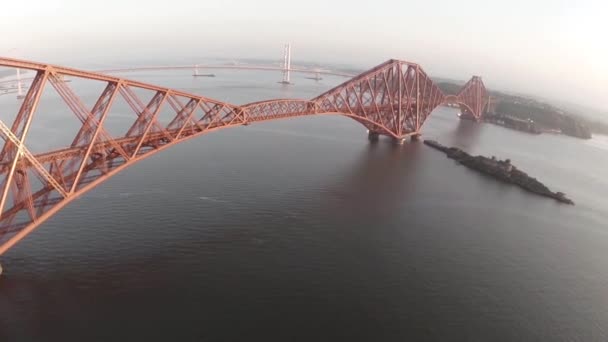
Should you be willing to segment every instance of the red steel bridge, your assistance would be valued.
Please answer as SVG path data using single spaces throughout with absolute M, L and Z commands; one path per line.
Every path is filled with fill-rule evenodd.
M 147 157 L 181 142 L 215 130 L 273 120 L 304 116 L 339 115 L 353 119 L 368 129 L 370 140 L 384 134 L 401 144 L 407 137 L 418 138 L 424 123 L 436 107 L 447 102 L 460 105 L 463 114 L 479 120 L 488 101 L 488 95 L 480 77 L 474 77 L 463 87 L 458 95 L 446 96 L 418 64 L 397 60 L 389 60 L 312 99 L 276 99 L 241 105 L 236 105 L 181 91 L 99 73 L 15 59 L 0 58 L 0 67 L 24 69 L 35 72 L 34 77 L 12 122 L 6 122 L 9 116 L 0 111 L 0 180 L 0 256 L 57 212 L 80 196 L 126 168 Z M 65 146 L 34 154 L 27 146 L 28 134 L 33 122 L 49 114 L 47 109 L 40 105 L 41 95 L 51 86 L 73 114 L 72 119 L 80 128 Z M 111 107 L 118 98 L 128 104 L 132 121 L 126 133 L 118 136 L 110 134 L 104 123 L 112 114 Z M 100 83 L 103 90 L 92 106 L 88 108 L 66 81 L 66 77 Z M 169 110 L 173 119 L 164 125 L 157 119 L 161 110 Z M 141 92 L 149 93 L 149 100 L 142 102 Z

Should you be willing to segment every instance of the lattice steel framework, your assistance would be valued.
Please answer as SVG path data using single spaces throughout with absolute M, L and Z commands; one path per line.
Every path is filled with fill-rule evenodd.
M 433 110 L 444 101 L 444 95 L 419 65 L 395 60 L 390 60 L 373 69 L 313 99 L 318 105 L 321 112 L 329 112 L 346 113 L 367 127 L 369 131 L 401 139 L 409 135 L 417 135 L 425 121 Z
M 0 57 L 0 66 L 32 70 L 37 73 L 10 128 L 5 122 L 6 115 L 0 114 L 0 135 L 3 141 L 0 162 L 0 256 L 67 204 L 122 170 L 151 155 L 183 141 L 218 129 L 277 119 L 301 116 L 333 114 L 348 116 L 363 124 L 371 131 L 398 139 L 419 134 L 423 124 L 435 107 L 442 103 L 446 98 L 419 65 L 402 61 L 390 60 L 311 100 L 296 100 L 290 99 L 263 101 L 239 106 L 176 90 L 92 72 Z M 38 108 L 42 93 L 50 85 L 72 112 L 80 128 L 68 145 L 35 155 L 25 146 L 33 120 L 45 115 L 45 108 Z M 118 136 L 110 134 L 105 125 L 113 104 L 119 98 L 126 102 L 131 111 L 132 121 L 126 133 Z M 104 83 L 104 89 L 90 109 L 65 81 L 65 76 Z M 170 122 L 162 125 L 158 119 L 159 113 L 168 107 L 172 115 Z M 143 90 L 154 93 L 149 101 L 144 102 L 137 93 Z M 469 102 L 468 89 L 461 98 Z
M 485 109 L 489 101 L 489 96 L 481 77 L 477 76 L 473 76 L 462 88 L 457 97 L 457 101 L 461 108 L 462 114 L 473 117 L 476 121 L 480 121 L 483 115 Z

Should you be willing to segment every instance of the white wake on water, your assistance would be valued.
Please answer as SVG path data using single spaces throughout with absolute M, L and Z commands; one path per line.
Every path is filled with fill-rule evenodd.
M 201 196 L 198 198 L 201 200 L 213 202 L 220 203 L 230 203 L 229 201 L 215 198 L 211 197 Z

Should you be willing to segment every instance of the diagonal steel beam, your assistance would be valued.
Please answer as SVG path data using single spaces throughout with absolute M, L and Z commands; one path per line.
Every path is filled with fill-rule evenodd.
M 93 123 L 97 126 L 94 131 L 79 167 L 75 178 L 69 191 L 70 194 L 74 193 L 77 187 L 85 166 L 89 157 L 90 156 L 98 136 L 102 129 L 105 120 L 121 85 L 110 81 L 100 100 L 104 99 L 108 96 L 107 102 L 99 102 L 94 107 L 92 112 L 96 114 L 99 113 L 100 117 L 99 120 L 93 119 Z M 99 104 L 104 103 L 106 104 Z

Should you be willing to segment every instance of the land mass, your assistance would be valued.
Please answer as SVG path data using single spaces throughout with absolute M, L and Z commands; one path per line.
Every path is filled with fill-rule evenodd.
M 604 124 L 560 108 L 542 101 L 521 95 L 512 95 L 497 91 L 488 91 L 492 99 L 484 115 L 487 121 L 494 123 L 502 124 L 505 126 L 517 129 L 530 131 L 532 133 L 540 133 L 544 132 L 559 133 L 566 135 L 589 140 L 592 136 L 592 132 L 605 134 L 608 133 L 608 124 Z M 456 95 L 461 88 L 462 85 L 445 80 L 438 83 L 438 87 L 445 93 L 449 95 Z M 523 127 L 525 122 L 529 123 L 528 127 Z
M 452 147 L 447 147 L 433 140 L 424 140 L 425 144 L 433 148 L 444 152 L 448 157 L 469 168 L 488 175 L 503 182 L 515 185 L 525 190 L 545 197 L 552 198 L 561 203 L 574 205 L 574 202 L 561 192 L 553 192 L 546 186 L 535 178 L 516 168 L 509 159 L 503 160 L 497 160 L 495 157 L 489 158 L 482 156 L 473 156 L 458 148 Z

